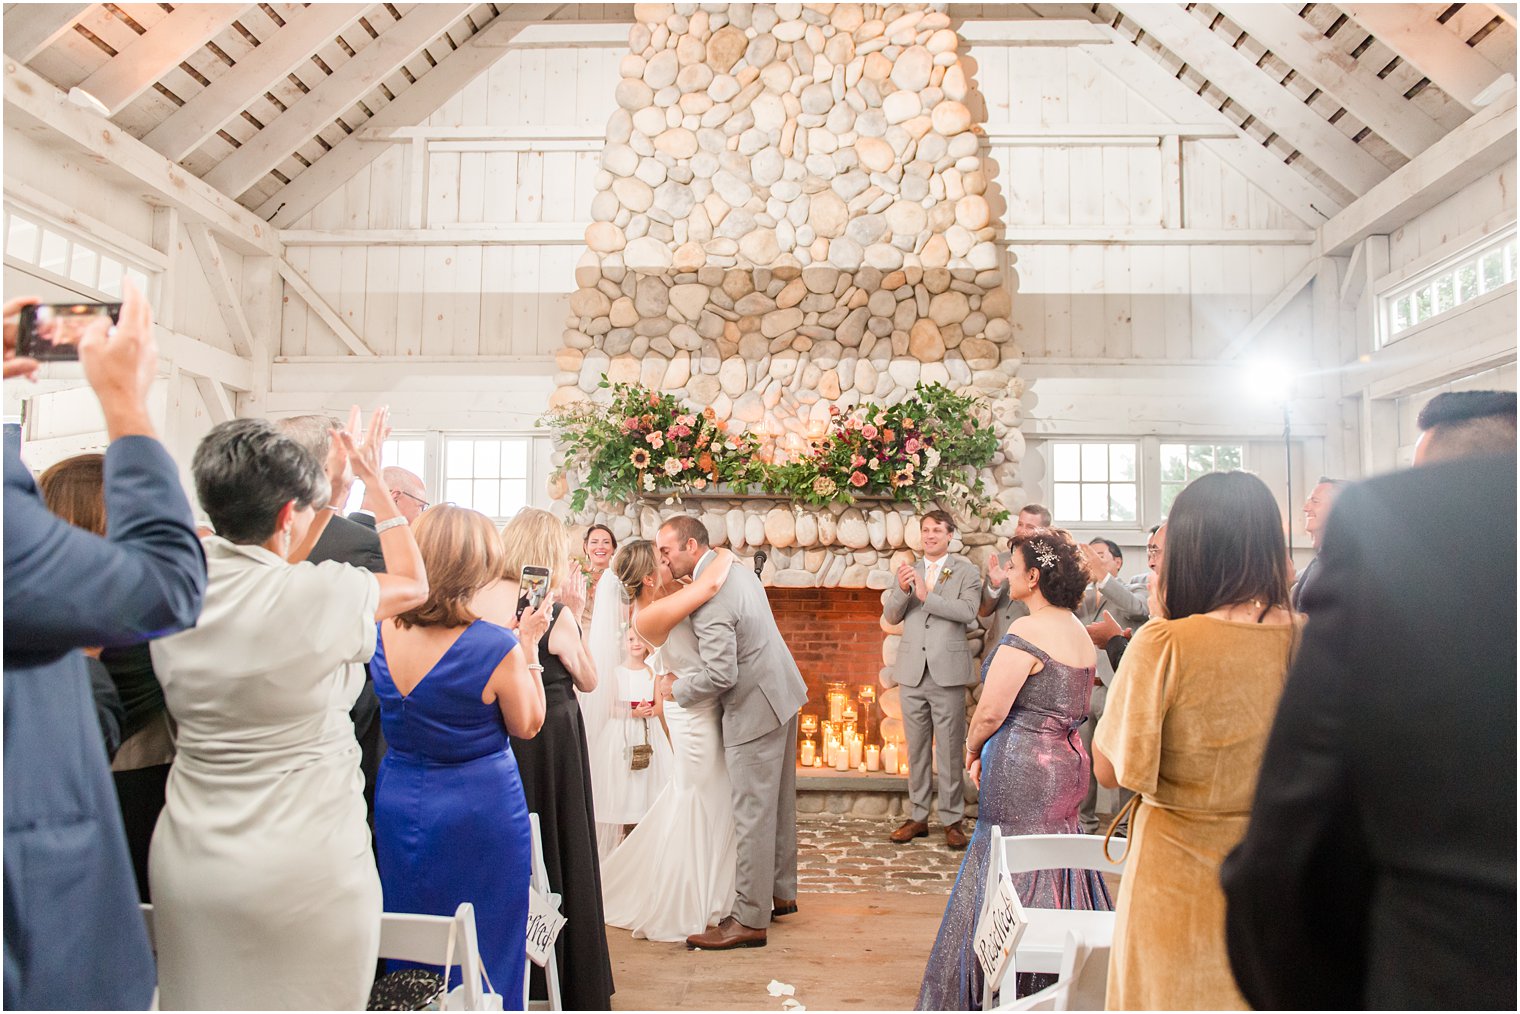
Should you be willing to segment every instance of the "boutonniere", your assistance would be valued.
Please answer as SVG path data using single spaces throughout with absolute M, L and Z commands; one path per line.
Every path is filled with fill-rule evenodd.
M 948 563 L 941 568 L 938 578 L 937 583 L 942 585 L 947 582 L 951 575 L 951 564 Z

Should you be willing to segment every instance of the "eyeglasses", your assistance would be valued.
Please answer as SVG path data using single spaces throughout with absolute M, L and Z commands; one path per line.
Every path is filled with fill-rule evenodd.
M 405 491 L 397 490 L 396 493 L 414 500 L 420 505 L 420 512 L 426 512 L 432 505 L 429 501 Z
M 1162 551 L 1159 547 L 1149 546 L 1146 549 L 1146 554 L 1147 558 L 1159 557 Z

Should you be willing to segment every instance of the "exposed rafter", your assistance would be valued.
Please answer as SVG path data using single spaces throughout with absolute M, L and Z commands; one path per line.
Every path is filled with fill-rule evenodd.
M 1409 158 L 1431 145 L 1446 133 L 1442 127 L 1355 57 L 1337 47 L 1313 25 L 1297 15 L 1292 7 L 1276 3 L 1227 3 L 1218 8 L 1268 50 L 1333 97 L 1351 113 Z
M 28 62 L 56 41 L 96 5 L 92 4 L 15 3 L 7 5 L 3 18 L 4 54 L 23 63 Z
M 1340 7 L 1382 43 L 1470 110 L 1478 109 L 1477 97 L 1505 72 L 1436 20 L 1434 13 L 1441 9 L 1437 5 L 1418 4 L 1344 3 Z
M 90 96 L 104 108 L 108 117 L 116 115 L 169 71 L 231 25 L 247 7 L 239 4 L 198 4 L 176 6 L 172 12 L 78 85 L 78 90 Z
M 292 153 L 407 63 L 467 12 L 469 4 L 427 3 L 418 5 L 227 158 L 204 176 L 205 181 L 234 198 L 243 194 Z
M 282 256 L 276 260 L 276 269 L 289 288 L 314 311 L 317 315 L 351 351 L 355 356 L 372 357 L 376 354 L 340 315 L 327 302 L 307 279 Z
M 309 56 L 354 24 L 367 8 L 367 4 L 314 4 L 291 18 L 257 47 L 142 138 L 144 142 L 175 162 L 183 159 L 251 103 L 300 66 Z
M 408 127 L 420 123 L 503 56 L 501 52 L 519 33 L 554 14 L 563 5 L 547 4 L 514 4 L 365 123 L 365 131 L 347 138 L 258 208 L 259 215 L 282 229 L 294 223 L 386 150 L 386 145 L 363 141 L 362 133 Z
M 1115 5 L 1124 17 L 1186 62 L 1228 94 L 1232 100 L 1276 132 L 1324 172 L 1354 194 L 1362 194 L 1388 175 L 1389 169 L 1264 72 L 1260 67 L 1181 7 L 1173 4 L 1121 3 Z

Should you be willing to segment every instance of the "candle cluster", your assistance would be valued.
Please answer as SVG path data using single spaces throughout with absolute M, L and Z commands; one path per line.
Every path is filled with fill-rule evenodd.
M 875 687 L 860 688 L 857 701 L 851 698 L 848 687 L 841 682 L 828 685 L 826 696 L 829 717 L 821 720 L 817 714 L 803 714 L 800 718 L 799 762 L 803 767 L 832 768 L 837 771 L 882 772 L 893 774 L 907 774 L 907 755 L 899 741 L 870 742 L 870 710 L 876 699 Z

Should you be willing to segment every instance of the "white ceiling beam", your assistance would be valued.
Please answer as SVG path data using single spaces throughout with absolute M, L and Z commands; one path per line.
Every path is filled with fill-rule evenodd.
M 188 4 L 175 7 L 173 11 L 79 84 L 76 88 L 99 102 L 107 116 L 115 116 L 163 76 L 231 25 L 247 7 L 240 4 Z
M 1273 79 L 1247 57 L 1181 7 L 1174 4 L 1122 3 L 1115 5 L 1124 17 L 1195 69 L 1330 176 L 1354 194 L 1364 193 L 1388 175 L 1389 169 Z
M 334 72 L 204 176 L 205 181 L 232 197 L 241 196 L 275 167 L 416 56 L 470 10 L 468 4 L 426 3 L 418 5 Z
M 213 425 L 220 424 L 236 418 L 236 410 L 226 388 L 220 381 L 191 374 L 191 378 L 204 404 Z
M 241 356 L 251 356 L 254 344 L 254 335 L 242 308 L 240 293 L 230 274 L 221 249 L 211 231 L 199 223 L 189 223 L 187 229 L 202 270 L 233 342 L 235 352 Z
M 1515 26 L 1517 22 L 1517 4 L 1513 3 L 1495 3 L 1487 5 L 1493 9 L 1496 14 L 1512 26 Z
M 963 21 L 958 31 L 963 41 L 971 46 L 1066 45 L 1094 44 L 1108 41 L 1103 32 L 1103 26 L 1086 20 L 1067 20 L 1042 18 L 1025 20 L 1000 20 Z
M 1505 72 L 1434 18 L 1442 7 L 1429 4 L 1342 3 L 1341 8 L 1379 41 L 1471 111 L 1478 108 L 1477 97 Z
M 226 196 L 143 144 L 123 129 L 96 113 L 73 104 L 63 92 L 21 63 L 6 61 L 4 69 L 5 124 L 54 142 L 61 137 L 71 143 L 103 170 L 129 181 L 149 205 L 179 208 L 182 213 L 217 230 L 238 252 L 276 256 L 282 252 L 275 229 Z
M 69 4 L 16 3 L 6 5 L 3 21 L 4 54 L 23 63 L 29 62 L 59 39 L 93 8 L 95 4 Z
M 480 45 L 517 48 L 553 48 L 566 47 L 627 48 L 629 41 L 630 22 L 579 22 L 568 20 L 561 22 L 548 22 L 524 26 L 514 33 L 503 30 L 488 33 L 484 28 Z M 513 21 L 519 23 L 524 19 L 513 11 Z M 502 23 L 493 20 L 493 25 Z
M 1374 70 L 1342 50 L 1313 25 L 1299 16 L 1293 7 L 1277 3 L 1230 3 L 1218 5 L 1223 13 L 1267 49 L 1328 94 L 1407 157 L 1412 157 L 1446 134 L 1444 128 L 1375 74 Z
M 1114 39 L 1126 44 L 1083 47 L 1084 51 L 1108 71 L 1137 90 L 1146 101 L 1181 121 L 1201 121 L 1225 124 L 1235 131 L 1236 140 L 1204 140 L 1200 142 L 1307 225 L 1318 226 L 1340 211 L 1344 202 L 1325 192 L 1313 181 L 1289 166 L 1234 124 L 1220 111 L 1166 71 L 1160 64 L 1120 37 L 1112 28 Z
M 373 357 L 375 353 L 340 315 L 328 304 L 306 278 L 281 256 L 276 262 L 276 268 L 280 276 L 294 293 L 314 311 L 317 315 L 356 356 Z
M 1287 284 L 1247 325 L 1225 348 L 1218 357 L 1222 360 L 1236 359 L 1243 353 L 1316 277 L 1320 266 L 1320 258 L 1314 256 Z
M 1391 233 L 1417 215 L 1454 195 L 1467 185 L 1516 157 L 1516 92 L 1512 89 L 1506 97 L 1484 108 L 1320 228 L 1319 245 L 1324 256 L 1349 254 L 1357 243 L 1373 235 Z
M 523 30 L 551 16 L 563 6 L 555 4 L 513 4 L 458 49 L 436 65 L 363 125 L 367 130 L 382 131 L 418 125 L 502 57 L 501 47 Z M 386 143 L 365 142 L 358 133 L 346 138 L 259 207 L 258 215 L 281 229 L 292 225 L 386 150 Z
M 174 161 L 182 160 L 277 83 L 301 66 L 312 54 L 353 25 L 370 5 L 364 4 L 323 4 L 312 4 L 281 27 L 142 138 L 147 145 Z

